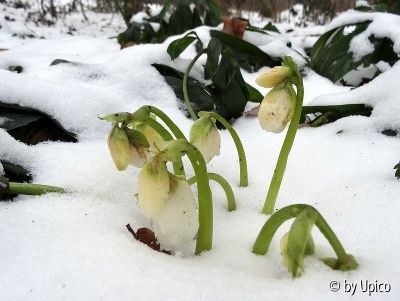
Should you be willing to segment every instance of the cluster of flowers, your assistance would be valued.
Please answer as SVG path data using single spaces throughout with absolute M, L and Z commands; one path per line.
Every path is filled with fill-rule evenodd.
M 138 177 L 138 206 L 146 216 L 152 220 L 155 234 L 164 249 L 173 251 L 192 241 L 197 236 L 196 255 L 212 248 L 212 228 L 213 220 L 211 191 L 208 183 L 210 179 L 216 180 L 224 189 L 227 195 L 229 210 L 234 210 L 235 206 L 232 190 L 228 182 L 219 175 L 207 173 L 206 164 L 220 152 L 221 139 L 216 124 L 217 119 L 227 128 L 233 138 L 238 152 L 240 168 L 240 186 L 248 186 L 246 159 L 242 144 L 237 134 L 227 121 L 215 112 L 201 112 L 191 128 L 189 141 L 169 117 L 155 107 L 145 106 L 133 113 L 118 113 L 101 118 L 114 123 L 113 127 L 109 135 L 108 142 L 111 155 L 118 170 L 125 170 L 129 164 L 142 168 Z M 271 214 L 274 208 L 290 150 L 294 140 L 300 118 L 303 98 L 303 88 L 302 79 L 297 66 L 290 57 L 284 57 L 282 66 L 270 69 L 255 80 L 260 86 L 272 88 L 261 102 L 258 115 L 260 126 L 268 132 L 281 133 L 290 121 L 288 130 L 266 198 L 262 213 Z M 303 269 L 303 257 L 314 253 L 314 245 L 311 233 L 313 225 L 317 226 L 331 244 L 338 258 L 321 259 L 334 269 L 347 270 L 357 268 L 357 263 L 352 255 L 347 254 L 330 227 L 316 209 L 308 205 L 298 204 L 280 209 L 269 218 L 261 230 L 253 247 L 253 252 L 257 254 L 265 254 L 274 235 L 279 226 L 288 219 L 296 218 L 289 232 L 281 239 L 281 249 L 285 264 L 293 276 L 299 276 Z M 186 180 L 182 159 L 182 155 L 187 155 L 193 167 L 195 175 L 192 179 Z M 198 210 L 190 185 L 196 182 L 198 187 Z M 174 135 L 175 139 L 166 128 L 157 121 L 158 116 Z M 174 173 L 170 172 L 167 167 L 167 162 L 172 162 Z

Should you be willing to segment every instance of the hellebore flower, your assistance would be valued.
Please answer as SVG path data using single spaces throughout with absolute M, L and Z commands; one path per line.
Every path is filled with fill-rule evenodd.
M 155 156 L 144 165 L 138 176 L 138 205 L 147 217 L 153 217 L 157 215 L 161 212 L 165 205 L 170 189 L 169 177 L 166 165 L 159 157 Z
M 261 127 L 265 130 L 269 132 L 278 133 L 282 132 L 285 128 L 288 122 L 292 119 L 294 112 L 296 100 L 296 95 L 292 85 L 288 84 L 290 85 L 279 86 L 271 90 L 265 97 L 261 103 L 259 108 L 258 117 Z
M 196 120 L 192 126 L 190 133 L 190 142 L 200 151 L 203 156 L 206 163 L 210 162 L 213 157 L 220 154 L 220 150 L 221 140 L 220 135 L 213 119 L 207 116 L 204 116 L 197 120 Z
M 273 68 L 268 70 L 257 77 L 256 82 L 259 86 L 261 86 L 265 88 L 271 88 L 275 87 L 289 79 L 290 77 L 294 75 L 294 74 L 293 70 L 289 67 L 283 66 L 277 66 Z
M 163 248 L 169 250 L 175 249 L 183 246 L 193 240 L 198 231 L 199 225 L 195 201 L 191 188 L 187 181 L 170 174 L 170 190 L 167 199 L 163 208 L 157 215 L 153 217 L 154 229 L 157 239 Z
M 128 137 L 124 130 L 117 125 L 115 125 L 112 129 L 109 134 L 108 141 L 108 145 L 112 158 L 117 169 L 121 171 L 125 170 L 129 164 L 131 157 L 131 151 Z

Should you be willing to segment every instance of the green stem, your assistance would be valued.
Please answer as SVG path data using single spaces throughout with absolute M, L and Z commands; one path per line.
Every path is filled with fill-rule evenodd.
M 198 149 L 187 141 L 183 139 L 172 141 L 163 151 L 167 155 L 166 160 L 168 160 L 168 154 L 187 154 L 188 157 L 193 167 L 197 181 L 198 199 L 198 209 L 199 229 L 197 235 L 196 247 L 195 254 L 197 255 L 204 251 L 210 250 L 212 247 L 213 225 L 213 217 L 212 196 L 207 175 L 207 167 L 203 157 Z
M 185 71 L 183 79 L 183 95 L 186 106 L 188 111 L 190 115 L 193 120 L 197 120 L 198 118 L 191 105 L 188 92 L 188 87 L 187 83 L 189 75 L 191 69 L 195 63 L 199 58 L 199 57 L 207 51 L 207 49 L 204 49 L 198 53 L 193 59 L 190 63 Z
M 240 186 L 243 187 L 247 187 L 248 185 L 248 179 L 247 162 L 245 153 L 243 145 L 237 133 L 227 120 L 217 113 L 215 112 L 207 112 L 203 111 L 198 113 L 200 117 L 205 116 L 210 116 L 214 118 L 220 122 L 229 132 L 235 144 L 237 151 L 239 160 L 240 170 Z
M 311 211 L 316 215 L 316 219 L 315 224 L 326 238 L 334 250 L 339 259 L 344 259 L 348 255 L 337 237 L 333 231 L 319 212 L 313 207 L 309 205 L 301 204 L 295 204 L 283 208 L 274 213 L 267 221 L 264 225 L 259 233 L 257 238 L 253 246 L 252 252 L 259 255 L 265 255 L 269 248 L 272 239 L 275 233 L 280 226 L 287 220 L 298 216 L 303 210 L 307 209 Z
M 40 195 L 48 193 L 63 193 L 66 191 L 62 188 L 54 186 L 43 185 L 37 184 L 23 183 L 9 182 L 9 187 L 6 192 L 8 194 L 13 194 L 18 195 L 16 194 L 27 195 Z
M 150 117 L 145 120 L 146 124 L 153 128 L 165 141 L 170 141 L 174 140 L 172 136 L 160 123 Z M 176 175 L 185 176 L 185 172 L 183 163 L 181 158 L 177 159 L 172 162 L 175 176 Z
M 168 127 L 177 139 L 183 139 L 187 140 L 183 133 L 182 132 L 179 128 L 169 117 L 167 117 L 169 116 L 159 109 L 153 106 L 147 106 L 150 108 L 150 112 L 158 116 Z
M 289 154 L 293 144 L 301 116 L 304 93 L 303 83 L 301 77 L 296 84 L 297 92 L 297 96 L 295 109 L 293 117 L 291 121 L 284 141 L 281 149 L 271 182 L 268 191 L 263 208 L 262 213 L 266 214 L 270 214 L 273 212 L 286 167 Z
M 236 203 L 234 194 L 232 189 L 228 181 L 222 177 L 222 176 L 215 173 L 208 173 L 207 175 L 209 179 L 214 181 L 218 183 L 223 189 L 226 195 L 228 206 L 228 211 L 232 211 L 236 210 Z M 191 185 L 197 182 L 197 180 L 196 176 L 194 176 L 187 180 L 190 185 Z

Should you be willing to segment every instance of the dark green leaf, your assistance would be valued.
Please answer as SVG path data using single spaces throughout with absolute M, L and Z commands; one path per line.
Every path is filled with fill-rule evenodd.
M 204 67 L 204 77 L 205 79 L 209 79 L 213 76 L 216 71 L 218 67 L 219 60 L 222 50 L 222 44 L 219 40 L 215 38 L 211 38 L 211 39 L 207 47 L 207 59 L 206 63 Z
M 248 101 L 254 102 L 256 103 L 260 103 L 264 98 L 264 97 L 257 89 L 250 85 L 246 83 L 246 85 L 249 97 L 248 96 Z
M 53 66 L 61 64 L 67 64 L 76 65 L 74 66 L 82 65 L 81 63 L 75 62 L 70 61 L 62 59 L 56 59 L 50 63 L 50 66 Z
M 271 57 L 256 46 L 250 43 L 232 35 L 227 34 L 221 31 L 211 30 L 210 33 L 211 37 L 217 38 L 223 45 L 223 47 L 228 49 L 232 52 L 234 57 L 238 63 L 240 67 L 244 69 L 249 72 L 253 72 L 264 66 L 274 67 L 275 66 L 280 65 L 280 59 Z
M 3 195 L 7 194 L 9 187 L 9 181 L 6 177 L 2 176 L 0 176 L 0 202 L 3 198 Z
M 20 141 L 30 145 L 49 140 L 54 141 L 76 142 L 77 141 L 74 135 L 66 131 L 56 120 L 37 110 L 12 104 L 8 104 L 0 102 L 0 117 L 5 119 L 0 125 L 0 128 L 4 128 L 11 136 Z
M 262 28 L 265 30 L 270 31 L 278 33 L 280 33 L 280 32 L 277 27 L 270 22 Z
M 399 179 L 400 179 L 400 162 L 394 166 L 394 169 L 396 169 L 395 173 L 395 177 Z
M 300 122 L 303 123 L 305 122 L 313 127 L 317 127 L 325 124 L 333 122 L 339 119 L 344 117 L 356 115 L 363 116 L 371 116 L 372 108 L 366 105 L 362 104 L 345 104 L 343 105 L 338 105 L 316 106 L 303 106 L 301 116 Z M 307 121 L 305 116 L 309 114 L 319 114 L 316 118 Z
M 17 73 L 22 73 L 23 69 L 23 67 L 19 65 L 11 65 L 13 66 L 9 66 L 8 69 L 9 71 Z
M 173 41 L 170 43 L 167 49 L 167 52 L 170 56 L 172 60 L 173 60 L 179 56 L 192 42 L 196 40 L 196 39 L 200 41 L 199 37 L 198 37 L 196 32 L 192 31 L 191 31 L 183 37 Z

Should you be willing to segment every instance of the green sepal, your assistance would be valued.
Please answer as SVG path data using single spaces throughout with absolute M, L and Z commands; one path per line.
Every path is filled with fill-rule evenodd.
M 124 129 L 128 137 L 129 143 L 134 145 L 137 146 L 142 146 L 146 148 L 150 147 L 150 145 L 145 135 L 139 131 L 133 129 L 127 128 Z
M 103 120 L 109 122 L 113 122 L 117 123 L 121 122 L 125 122 L 131 118 L 132 116 L 132 114 L 128 112 L 121 112 L 112 114 L 102 117 L 97 117 L 101 120 Z

